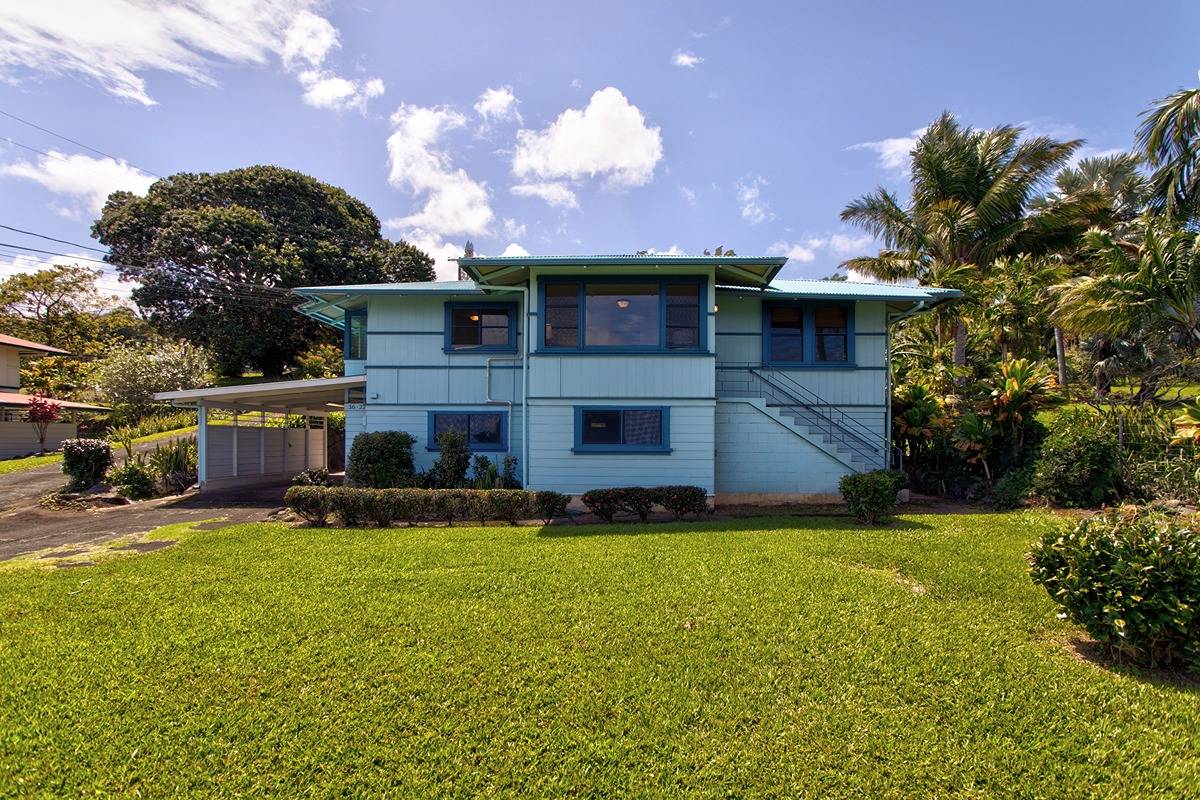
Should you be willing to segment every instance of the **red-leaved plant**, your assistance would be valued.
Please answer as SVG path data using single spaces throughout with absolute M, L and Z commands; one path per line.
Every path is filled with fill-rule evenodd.
M 50 424 L 61 419 L 62 405 L 44 395 L 35 393 L 31 397 L 24 413 L 24 419 L 33 426 L 39 442 L 39 450 L 40 454 L 45 454 L 45 442 L 47 430 Z

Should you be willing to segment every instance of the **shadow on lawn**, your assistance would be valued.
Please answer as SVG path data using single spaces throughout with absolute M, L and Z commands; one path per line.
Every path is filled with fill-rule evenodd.
M 1155 668 L 1137 665 L 1122 657 L 1119 652 L 1094 639 L 1082 637 L 1074 637 L 1067 642 L 1067 647 L 1072 655 L 1078 659 L 1111 673 L 1130 678 L 1159 687 L 1177 690 L 1190 694 L 1200 694 L 1200 674 L 1189 673 L 1160 668 Z
M 541 526 L 536 534 L 542 538 L 557 538 L 599 536 L 671 535 L 719 531 L 731 533 L 767 531 L 780 529 L 797 530 L 862 532 L 900 532 L 932 529 L 927 523 L 904 519 L 894 519 L 888 525 L 866 526 L 847 516 L 772 515 L 748 518 L 703 518 L 698 520 L 597 523 L 575 524 L 564 522 Z

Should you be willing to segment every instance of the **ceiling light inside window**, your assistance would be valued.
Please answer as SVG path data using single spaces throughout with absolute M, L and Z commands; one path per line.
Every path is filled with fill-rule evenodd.
M 630 300 L 622 298 L 617 300 L 616 303 L 617 307 L 623 310 L 628 308 L 630 305 Z

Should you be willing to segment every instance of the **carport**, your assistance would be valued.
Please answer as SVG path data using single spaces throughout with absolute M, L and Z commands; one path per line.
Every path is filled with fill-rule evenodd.
M 155 399 L 198 411 L 198 479 L 200 491 L 286 482 L 306 468 L 328 468 L 328 415 L 343 408 L 348 391 L 365 388 L 366 376 L 348 376 L 336 378 L 275 382 L 249 385 L 174 391 L 156 394 Z

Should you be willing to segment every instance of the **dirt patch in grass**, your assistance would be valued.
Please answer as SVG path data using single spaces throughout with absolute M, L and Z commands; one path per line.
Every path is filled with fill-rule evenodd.
M 154 540 L 152 541 L 138 541 L 112 548 L 113 550 L 124 551 L 134 551 L 140 553 L 154 552 L 176 544 L 174 540 Z

